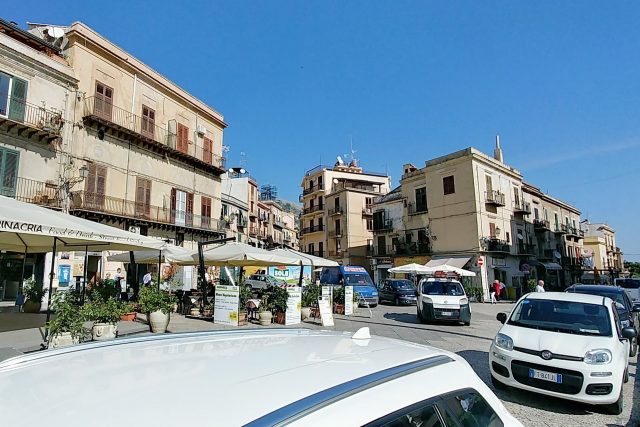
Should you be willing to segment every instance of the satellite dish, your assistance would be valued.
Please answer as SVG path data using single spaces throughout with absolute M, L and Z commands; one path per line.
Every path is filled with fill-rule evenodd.
M 59 27 L 51 27 L 49 30 L 49 34 L 53 37 L 57 39 L 63 37 L 65 34 L 63 29 Z
M 559 251 L 555 250 L 553 253 L 555 259 L 561 259 L 561 255 Z
M 344 162 L 341 156 L 337 156 L 336 161 L 337 159 L 337 164 L 341 166 L 344 165 Z

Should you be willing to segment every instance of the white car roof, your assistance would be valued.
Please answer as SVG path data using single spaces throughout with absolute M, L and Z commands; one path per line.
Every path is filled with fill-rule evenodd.
M 608 298 L 597 295 L 568 292 L 534 292 L 526 295 L 522 298 L 533 299 L 546 300 L 569 301 L 592 304 L 602 305 Z
M 0 362 L 0 410 L 7 425 L 21 424 L 26 413 L 32 419 L 47 420 L 47 425 L 58 426 L 88 422 L 94 425 L 118 425 L 144 418 L 144 424 L 168 425 L 196 419 L 208 422 L 212 425 L 238 425 L 250 422 L 300 400 L 335 386 L 386 370 L 413 363 L 426 369 L 462 359 L 455 354 L 431 347 L 387 338 L 355 339 L 348 333 L 294 329 L 257 330 L 208 332 L 139 337 L 106 342 L 89 343 L 60 349 L 37 352 Z M 110 410 L 95 412 L 95 408 L 106 406 Z

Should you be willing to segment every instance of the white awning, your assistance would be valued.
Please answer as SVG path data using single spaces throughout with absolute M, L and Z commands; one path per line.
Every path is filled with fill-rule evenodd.
M 426 265 L 428 267 L 435 267 L 443 265 L 447 265 L 459 268 L 463 268 L 469 261 L 471 257 L 453 257 L 449 258 L 436 258 L 429 261 Z
M 548 270 L 562 270 L 562 266 L 560 264 L 552 262 L 548 263 L 540 263 Z

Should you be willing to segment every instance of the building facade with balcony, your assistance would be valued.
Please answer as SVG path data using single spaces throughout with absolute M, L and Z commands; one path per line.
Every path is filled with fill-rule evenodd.
M 498 279 L 509 287 L 522 287 L 530 279 L 545 278 L 558 287 L 564 286 L 581 273 L 579 265 L 582 248 L 582 234 L 573 226 L 580 223 L 580 212 L 570 205 L 543 193 L 531 185 L 524 183 L 522 173 L 504 163 L 501 148 L 497 139 L 494 157 L 489 156 L 474 148 L 469 148 L 427 161 L 422 169 L 406 163 L 400 182 L 401 219 L 395 218 L 390 223 L 391 229 L 376 230 L 374 241 L 375 264 L 387 258 L 394 267 L 412 262 L 426 264 L 433 259 L 450 258 L 452 263 L 476 272 L 475 284 L 484 288 L 487 295 L 490 283 Z M 400 207 L 398 199 L 394 197 L 389 200 L 380 199 L 380 211 L 386 211 L 374 227 Z M 383 277 L 387 272 L 379 271 L 376 276 Z M 382 262 L 383 270 L 389 266 L 389 262 Z
M 390 189 L 390 177 L 385 174 L 364 171 L 355 161 L 348 165 L 343 164 L 341 160 L 332 167 L 321 165 L 306 172 L 301 184 L 302 192 L 300 199 L 303 203 L 303 209 L 300 221 L 300 247 L 304 252 L 333 259 L 345 265 L 359 265 L 371 270 L 369 258 L 373 247 L 373 204 L 375 198 L 387 194 Z
M 615 277 L 621 277 L 624 267 L 623 251 L 617 245 L 616 241 L 615 230 L 609 225 L 605 223 L 594 223 L 586 220 L 579 224 L 584 235 L 584 254 L 588 259 L 587 266 L 589 271 L 587 281 L 600 281 L 612 284 Z
M 21 201 L 58 209 L 62 207 L 60 189 L 67 178 L 77 171 L 79 165 L 68 163 L 73 125 L 73 110 L 78 82 L 73 70 L 64 57 L 59 46 L 35 36 L 15 24 L 0 19 L 0 195 L 16 198 Z M 7 252 L 0 254 L 0 300 L 15 300 L 24 279 L 32 277 L 42 283 L 52 257 L 41 254 L 15 254 Z
M 405 235 L 403 223 L 404 205 L 404 199 L 401 191 L 401 187 L 397 187 L 386 195 L 377 197 L 374 201 L 372 208 L 373 212 L 373 250 L 371 256 L 371 264 L 373 272 L 373 279 L 376 284 L 389 276 L 388 269 L 394 267 L 394 261 L 399 256 L 407 256 L 399 244 L 399 239 Z M 400 262 L 407 263 L 412 261 L 406 262 L 398 260 L 398 266 Z

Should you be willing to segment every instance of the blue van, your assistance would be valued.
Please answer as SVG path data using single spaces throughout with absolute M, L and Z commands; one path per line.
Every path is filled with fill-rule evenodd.
M 320 279 L 321 285 L 349 286 L 353 286 L 354 291 L 364 298 L 371 307 L 378 305 L 378 291 L 365 268 L 358 266 L 339 266 L 337 267 L 327 267 L 323 268 Z

